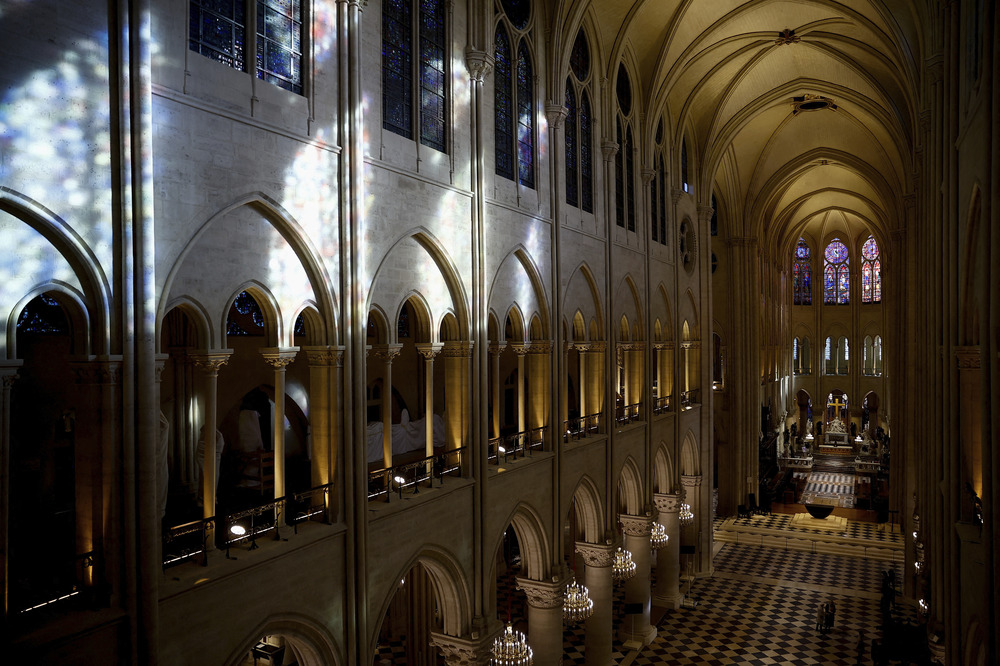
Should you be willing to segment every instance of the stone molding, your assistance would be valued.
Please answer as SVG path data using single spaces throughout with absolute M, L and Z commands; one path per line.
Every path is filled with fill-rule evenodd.
M 672 493 L 668 494 L 654 493 L 653 500 L 656 507 L 660 513 L 679 513 L 682 497 L 682 493 Z
M 568 110 L 561 104 L 549 104 L 545 106 L 547 118 L 551 127 L 557 130 L 563 126 L 565 120 L 568 115 Z
M 613 564 L 614 551 L 614 547 L 610 545 L 595 544 L 584 542 L 576 542 L 575 552 L 580 554 L 587 567 L 609 567 Z
M 681 481 L 682 485 L 686 487 L 700 487 L 702 480 L 702 475 L 681 475 Z
M 958 369 L 977 369 L 981 368 L 981 350 L 980 346 L 954 346 L 953 351 Z
M 444 347 L 444 343 L 419 343 L 415 345 L 418 352 L 425 360 L 432 360 L 440 354 Z
M 441 352 L 441 356 L 445 358 L 467 358 L 471 357 L 473 349 L 473 343 L 464 341 L 452 341 L 443 343 Z
M 709 205 L 699 205 L 697 209 L 699 220 L 707 222 L 711 220 L 711 218 L 715 211 L 713 207 Z
M 233 349 L 225 349 L 223 350 L 200 350 L 189 353 L 188 358 L 193 362 L 194 366 L 204 370 L 209 376 L 216 376 L 221 368 L 226 364 L 233 353 Z
M 528 347 L 527 353 L 532 354 L 548 354 L 552 352 L 553 348 L 552 342 L 547 340 L 539 340 L 535 341 L 532 341 Z
M 305 353 L 310 366 L 334 366 L 341 367 L 344 353 L 344 347 L 340 346 L 307 346 L 300 349 Z
M 284 370 L 288 365 L 294 361 L 299 350 L 298 346 L 286 348 L 274 347 L 276 348 L 261 348 L 259 351 L 265 362 L 276 370 Z
M 517 342 L 519 343 L 509 343 L 509 345 L 517 356 L 525 356 L 528 354 L 530 346 L 529 344 L 523 343 Z
M 461 638 L 431 631 L 430 645 L 439 649 L 444 657 L 447 666 L 484 666 L 490 663 L 492 655 L 491 647 L 494 636 L 478 638 Z
M 671 191 L 671 197 L 672 203 L 676 206 L 679 202 L 681 198 L 685 193 L 682 189 L 674 188 Z
M 509 343 L 503 342 L 496 342 L 494 343 L 490 343 L 488 350 L 491 355 L 498 355 L 502 353 L 507 347 Z
M 517 577 L 516 582 L 516 588 L 525 592 L 529 606 L 533 608 L 544 609 L 562 608 L 564 601 L 565 582 L 537 581 Z
M 641 169 L 641 174 L 642 182 L 644 186 L 649 186 L 656 174 L 655 170 L 649 167 Z
M 391 364 L 394 359 L 401 353 L 402 348 L 402 344 L 387 344 L 383 345 L 374 345 L 370 347 L 367 352 L 369 358 Z
M 478 83 L 482 83 L 492 72 L 494 67 L 494 59 L 488 52 L 467 48 L 465 54 L 465 64 L 472 80 Z
M 619 146 L 617 142 L 611 141 L 604 141 L 601 145 L 603 158 L 605 162 L 610 162 L 617 154 L 619 150 Z
M 77 361 L 70 364 L 77 383 L 83 384 L 115 385 L 119 383 L 121 366 L 121 361 L 117 359 L 100 358 L 87 361 Z
M 651 528 L 653 521 L 652 516 L 639 516 L 624 514 L 618 515 L 622 526 L 622 530 L 625 535 L 636 537 L 649 537 L 651 533 Z

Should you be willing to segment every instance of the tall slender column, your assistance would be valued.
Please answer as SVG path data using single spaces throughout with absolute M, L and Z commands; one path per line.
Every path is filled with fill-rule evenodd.
M 492 343 L 489 348 L 491 364 L 491 373 L 492 377 L 491 386 L 492 426 L 491 437 L 499 437 L 500 433 L 500 412 L 501 408 L 500 399 L 500 385 L 501 381 L 500 372 L 500 356 L 506 347 L 506 343 Z
M 286 488 L 285 459 L 285 444 L 284 440 L 285 426 L 285 386 L 286 368 L 295 358 L 298 351 L 298 346 L 288 348 L 264 348 L 259 351 L 266 363 L 274 368 L 274 408 L 273 431 L 274 455 L 274 499 L 278 500 L 284 497 Z M 286 519 L 282 517 L 280 521 L 283 525 Z M 279 512 L 282 516 L 285 512 Z
M 650 622 L 650 557 L 651 553 L 650 536 L 652 521 L 652 516 L 635 516 L 623 514 L 619 516 L 623 532 L 624 548 L 631 552 L 636 568 L 636 574 L 625 583 L 625 602 L 627 607 L 634 604 L 642 606 L 639 613 L 626 613 L 619 629 L 619 636 L 623 643 L 644 646 L 650 644 L 657 634 L 657 630 Z
M 517 578 L 517 588 L 526 593 L 528 606 L 528 623 L 527 640 L 533 651 L 534 663 L 538 666 L 558 666 L 562 663 L 563 643 L 563 594 L 566 582 L 537 581 Z
M 9 532 L 10 524 L 9 515 L 11 472 L 10 468 L 11 450 L 11 394 L 14 383 L 18 377 L 17 371 L 23 362 L 18 360 L 9 360 L 0 365 L 0 530 L 2 530 L 2 541 L 0 541 L 0 586 L 3 596 L 3 618 L 7 617 L 9 609 Z
M 686 528 L 691 542 L 696 546 L 693 565 L 693 572 L 699 574 L 706 574 L 711 572 L 711 527 L 708 523 L 710 516 L 710 506 L 705 506 L 701 496 L 702 475 L 690 476 L 682 475 L 681 479 L 685 498 L 694 516 L 694 522 Z
M 605 357 L 606 343 L 602 341 L 592 341 L 587 356 L 589 385 L 588 410 L 593 413 L 601 413 L 606 411 L 605 398 L 606 385 L 605 378 Z
M 644 343 L 638 342 L 634 342 L 627 346 L 626 357 L 629 363 L 627 380 L 630 386 L 629 393 L 631 404 L 643 403 L 644 398 L 643 388 L 645 379 L 643 358 L 644 360 L 645 347 Z
M 612 634 L 613 630 L 611 565 L 613 560 L 614 549 L 609 545 L 576 542 L 576 552 L 580 554 L 586 565 L 585 582 L 594 603 L 593 615 L 585 621 L 585 666 L 608 666 L 613 663 L 612 656 Z
M 520 343 L 513 343 L 512 347 L 517 357 L 518 397 L 518 432 L 523 432 L 527 429 L 526 422 L 526 400 L 525 400 L 528 383 L 526 375 L 526 358 L 529 348 L 528 344 Z
M 383 381 L 381 400 L 383 456 L 383 464 L 386 469 L 392 468 L 392 360 L 398 356 L 402 348 L 399 344 L 392 345 L 388 344 L 370 348 L 369 352 L 370 356 L 382 361 L 383 365 L 382 377 Z
M 551 398 L 549 387 L 550 374 L 549 357 L 553 349 L 551 342 L 547 341 L 532 341 L 529 351 L 529 371 L 531 404 L 528 425 L 530 429 L 546 427 L 550 411 L 548 402 Z
M 330 376 L 333 366 L 339 354 L 334 348 L 327 346 L 306 346 L 301 349 L 306 355 L 309 367 L 309 422 L 311 446 L 311 467 L 310 482 L 312 487 L 324 486 L 332 481 L 332 460 L 335 454 L 333 444 L 333 433 L 331 425 L 332 412 L 331 405 L 332 398 Z
M 425 397 L 425 455 L 429 457 L 434 454 L 434 435 L 433 431 L 434 415 L 434 358 L 442 351 L 443 343 L 422 343 L 416 345 L 417 350 L 425 359 L 424 363 L 425 385 L 424 389 Z
M 657 550 L 656 561 L 657 578 L 653 601 L 657 606 L 675 609 L 679 608 L 683 598 L 679 588 L 680 566 L 679 562 L 680 548 L 680 536 L 679 513 L 681 498 L 681 493 L 666 494 L 656 493 L 652 496 L 659 513 L 658 522 L 665 527 L 668 538 L 666 545 Z
M 585 343 L 575 343 L 574 345 L 578 353 L 579 365 L 578 389 L 579 401 L 579 413 L 581 418 L 587 416 L 591 407 L 588 398 L 588 375 L 586 370 L 587 364 L 587 356 L 590 349 L 590 345 Z M 581 424 L 586 428 L 586 421 Z
M 469 435 L 470 416 L 469 360 L 473 352 L 471 343 L 463 342 L 446 342 L 441 351 L 445 367 L 445 406 L 446 450 L 452 450 L 462 447 Z
M 217 421 L 217 384 L 219 369 L 228 362 L 233 350 L 207 350 L 193 353 L 191 357 L 196 366 L 204 370 L 205 378 L 204 409 L 204 438 L 202 496 L 204 519 L 215 519 L 216 505 L 216 443 Z M 215 524 L 211 521 L 206 527 L 206 550 L 210 551 L 215 549 Z

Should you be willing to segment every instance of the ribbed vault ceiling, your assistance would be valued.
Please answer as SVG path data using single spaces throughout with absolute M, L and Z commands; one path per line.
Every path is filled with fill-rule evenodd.
M 643 101 L 647 137 L 662 116 L 675 150 L 685 135 L 703 204 L 709 197 L 705 183 L 711 183 L 732 236 L 755 236 L 768 245 L 789 248 L 802 232 L 821 240 L 832 227 L 859 233 L 866 228 L 884 242 L 889 231 L 901 225 L 903 194 L 909 191 L 916 120 L 915 97 L 920 49 L 916 10 L 908 0 L 747 0 L 637 0 L 562 3 L 563 39 L 570 45 L 580 25 L 601 36 L 604 74 L 613 87 L 619 61 L 629 64 L 636 96 Z M 830 108 L 795 111 L 794 98 L 829 98 Z M 794 31 L 793 40 L 778 40 L 784 30 Z

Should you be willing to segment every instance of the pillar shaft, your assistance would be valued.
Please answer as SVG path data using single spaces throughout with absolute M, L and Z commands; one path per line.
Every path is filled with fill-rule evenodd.
M 581 554 L 586 565 L 585 582 L 594 603 L 594 613 L 585 622 L 585 666 L 608 666 L 613 663 L 612 656 L 613 604 L 611 569 L 614 549 L 610 546 L 577 542 L 576 551 Z
M 658 606 L 675 609 L 680 607 L 683 597 L 679 588 L 680 566 L 679 558 L 680 552 L 680 536 L 679 513 L 681 498 L 680 494 L 664 494 L 656 493 L 653 498 L 659 513 L 658 522 L 665 526 L 668 539 L 667 544 L 656 551 L 656 565 L 657 579 L 653 602 Z
M 0 485 L 0 530 L 2 530 L 2 541 L 0 541 L 0 585 L 3 596 L 3 617 L 8 616 L 9 576 L 8 560 L 9 546 L 9 513 L 10 493 L 11 423 L 11 394 L 14 383 L 18 377 L 17 370 L 23 362 L 20 361 L 8 361 L 0 367 Z
M 499 437 L 500 433 L 500 413 L 501 409 L 500 396 L 500 385 L 501 381 L 500 372 L 500 355 L 506 347 L 506 343 L 495 343 L 490 346 L 491 373 L 492 377 L 491 385 L 492 429 L 491 437 Z
M 434 416 L 434 359 L 440 353 L 443 344 L 425 343 L 417 345 L 417 350 L 424 358 L 424 364 L 425 384 L 424 388 L 425 400 L 425 455 L 429 457 L 434 454 L 434 434 L 433 430 Z
M 630 552 L 636 567 L 636 574 L 625 582 L 625 602 L 628 609 L 639 608 L 638 612 L 626 612 L 619 630 L 619 636 L 623 642 L 639 646 L 648 645 L 656 635 L 656 628 L 650 624 L 650 560 L 651 550 L 650 546 L 651 516 L 640 516 L 620 515 L 623 531 L 624 548 Z
M 202 485 L 203 519 L 214 519 L 216 511 L 216 451 L 217 413 L 217 384 L 219 369 L 228 362 L 233 350 L 220 350 L 197 353 L 192 355 L 195 365 L 203 369 L 205 373 L 204 396 L 204 425 L 203 430 L 204 446 L 202 462 Z M 206 527 L 206 550 L 213 550 L 215 527 L 210 522 Z
M 557 666 L 561 663 L 563 648 L 563 626 L 562 611 L 565 582 L 536 581 L 517 578 L 517 588 L 526 592 L 528 605 L 528 624 L 527 641 L 533 652 L 535 666 Z

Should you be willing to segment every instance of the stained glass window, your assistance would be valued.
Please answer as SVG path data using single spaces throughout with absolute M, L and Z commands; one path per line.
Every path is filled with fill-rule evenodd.
M 280 87 L 298 94 L 302 94 L 302 16 L 300 0 L 257 0 L 257 77 Z
M 412 138 L 412 16 L 410 0 L 384 0 L 382 10 L 382 48 L 383 128 L 389 131 L 407 138 Z
M 824 304 L 849 304 L 850 281 L 849 272 L 849 255 L 847 246 L 837 238 L 827 245 L 825 252 L 824 283 Z
M 445 13 L 443 0 L 421 0 L 419 35 L 420 41 L 420 111 L 421 143 L 440 151 L 445 151 L 446 101 L 447 84 L 445 66 Z
M 534 107 L 533 96 L 533 71 L 531 58 L 527 46 L 526 40 L 522 39 L 518 49 L 517 84 L 518 132 L 518 173 L 520 185 L 534 188 L 533 151 L 533 132 L 534 122 L 533 111 Z
M 793 261 L 793 305 L 811 305 L 811 249 L 804 239 L 800 238 L 796 245 Z
M 295 323 L 293 331 L 295 336 L 304 336 L 307 334 L 304 319 L 301 314 L 297 316 Z
M 245 68 L 244 53 L 246 34 L 246 17 L 244 0 L 191 0 L 189 7 L 189 49 L 241 71 Z
M 651 179 L 650 186 L 651 214 L 651 240 L 654 242 L 658 242 L 658 230 L 659 226 L 658 215 L 658 201 L 657 186 L 658 184 L 655 176 Z
M 619 149 L 615 156 L 616 164 L 616 178 L 615 182 L 616 190 L 616 222 L 619 227 L 625 227 L 625 208 L 624 175 L 624 157 L 623 134 L 620 118 L 616 122 L 616 137 Z
M 589 75 L 589 49 L 584 31 L 581 29 L 578 33 L 570 58 L 570 64 L 571 70 L 578 81 L 585 82 Z
M 718 236 L 718 206 L 715 194 L 713 193 L 711 197 L 712 216 L 710 223 L 710 232 L 711 236 Z
M 578 190 L 579 186 L 578 179 L 577 156 L 577 120 L 575 96 L 572 82 L 567 77 L 565 97 L 565 107 L 567 111 L 565 122 L 565 149 L 566 171 L 566 201 L 569 206 L 578 206 Z
M 626 173 L 627 201 L 627 229 L 634 232 L 636 228 L 635 191 L 634 153 L 631 127 L 629 126 L 626 131 L 625 151 Z
M 36 297 L 27 303 L 18 318 L 16 329 L 18 333 L 29 333 L 51 335 L 64 335 L 69 333 L 69 325 L 64 311 L 56 300 L 43 294 Z
M 662 152 L 659 158 L 659 165 L 658 170 L 660 207 L 659 205 L 660 216 L 659 220 L 660 230 L 659 238 L 662 245 L 667 245 L 666 220 L 666 186 L 667 180 L 666 176 L 665 163 Z
M 580 111 L 580 167 L 583 211 L 594 213 L 593 191 L 592 128 L 592 117 L 589 97 L 585 89 L 581 94 L 582 100 Z
M 513 123 L 513 102 L 512 85 L 513 77 L 509 39 L 504 25 L 498 25 L 495 37 L 494 72 L 495 94 L 495 149 L 496 173 L 505 178 L 513 180 L 514 176 L 513 149 L 514 132 Z
M 531 10 L 530 0 L 502 0 L 502 6 L 507 17 L 511 22 L 514 28 L 521 30 L 526 28 L 530 19 Z
M 686 139 L 683 139 L 681 147 L 681 174 L 682 188 L 684 192 L 690 192 L 689 181 L 688 149 L 687 151 Z
M 881 283 L 879 250 L 876 240 L 870 235 L 862 247 L 862 303 L 879 303 L 881 299 Z
M 244 290 L 236 298 L 231 306 L 227 320 L 227 335 L 264 335 L 265 321 L 262 312 L 254 297 Z
M 623 64 L 620 64 L 617 77 L 616 86 L 616 91 L 619 108 L 624 116 L 629 116 L 631 111 L 632 98 L 630 81 L 626 70 Z

